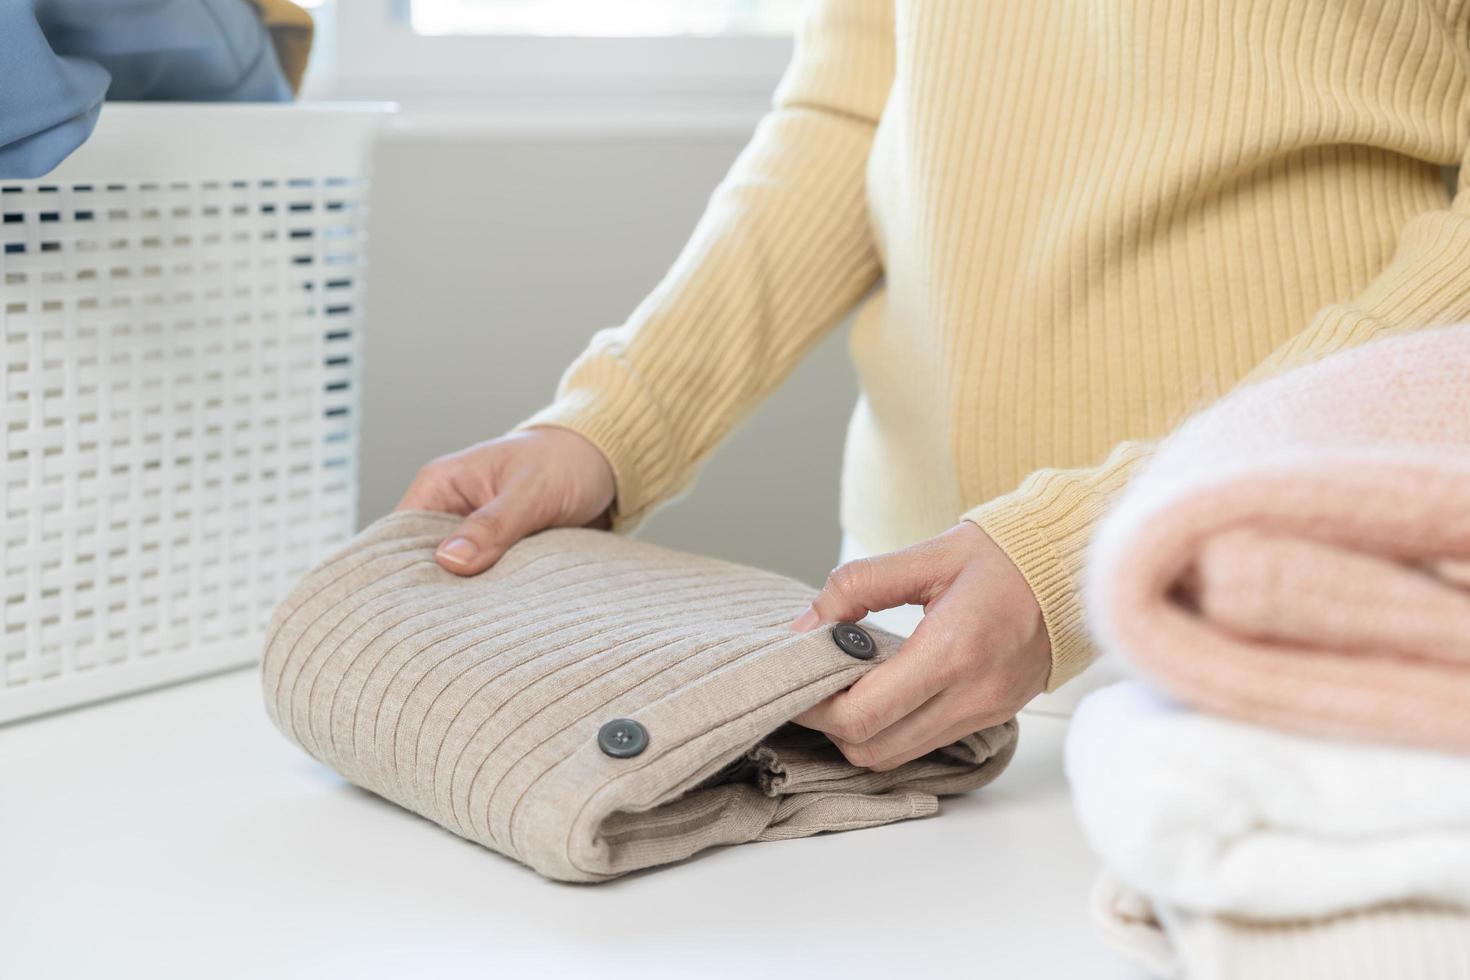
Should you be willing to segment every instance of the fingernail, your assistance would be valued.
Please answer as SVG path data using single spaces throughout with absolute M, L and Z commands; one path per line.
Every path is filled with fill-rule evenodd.
M 808 631 L 816 627 L 820 621 L 819 615 L 815 608 L 809 606 L 807 610 L 791 623 L 790 627 L 791 631 L 800 632 Z
M 467 565 L 472 562 L 478 551 L 477 546 L 470 540 L 464 537 L 456 536 L 442 543 L 437 550 L 438 556 L 452 563 L 460 565 Z

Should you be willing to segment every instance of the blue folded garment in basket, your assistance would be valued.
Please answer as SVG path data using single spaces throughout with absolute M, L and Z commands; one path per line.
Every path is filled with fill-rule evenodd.
M 244 101 L 285 101 L 293 97 L 265 28 L 248 0 L 0 0 L 0 179 L 43 176 L 90 136 L 104 100 Z

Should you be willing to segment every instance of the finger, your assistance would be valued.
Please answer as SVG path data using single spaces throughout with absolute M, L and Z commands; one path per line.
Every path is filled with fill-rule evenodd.
M 906 549 L 848 562 L 834 569 L 810 607 L 790 625 L 793 630 L 806 631 L 824 623 L 859 620 L 868 613 L 910 603 L 925 604 L 937 593 L 943 570 L 936 554 L 929 548 L 917 546 Z
M 907 727 L 911 718 L 916 725 L 909 733 L 913 738 L 901 737 L 899 732 L 894 732 L 894 747 L 886 748 L 868 743 L 846 746 L 839 742 L 835 743 L 851 763 L 876 771 L 889 771 L 1000 722 L 1006 719 L 973 714 L 956 722 L 943 723 L 938 713 L 928 718 L 920 718 L 920 710 L 894 728 Z M 942 699 L 936 698 L 931 704 L 936 704 Z M 882 737 L 889 738 L 886 731 Z
M 877 770 L 884 761 L 901 756 L 943 733 L 960 721 L 961 710 L 953 698 L 940 694 L 930 699 L 915 710 L 867 740 L 855 741 L 829 733 L 830 737 L 848 760 L 855 765 Z
M 493 564 L 514 544 L 527 535 L 541 529 L 543 522 L 539 520 L 537 493 L 525 482 L 512 482 L 491 500 L 468 515 L 455 532 L 440 544 L 435 557 L 441 566 L 454 573 L 464 575 L 477 574 Z
M 396 511 L 415 509 L 439 511 L 464 515 L 475 509 L 474 505 L 446 472 L 433 466 L 427 466 L 418 473 L 395 508 Z
M 837 693 L 803 712 L 794 719 L 798 723 L 852 743 L 866 742 L 918 709 L 947 685 L 950 675 L 940 667 L 946 660 L 947 631 L 930 616 L 926 616 L 893 657 L 880 664 L 846 690 Z
M 396 506 L 394 510 L 429 509 L 435 509 L 434 504 L 442 495 L 442 490 L 425 474 L 421 473 L 410 485 Z

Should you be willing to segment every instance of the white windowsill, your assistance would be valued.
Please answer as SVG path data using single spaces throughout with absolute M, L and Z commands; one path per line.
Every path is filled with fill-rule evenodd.
M 771 95 L 792 54 L 792 39 L 773 36 L 660 37 L 426 36 L 415 33 L 390 0 L 355 0 L 319 10 L 318 44 L 302 98 L 331 101 L 393 101 L 402 109 L 387 138 L 493 134 L 534 138 L 562 135 L 613 138 L 620 134 L 681 133 L 695 139 L 746 134 L 769 107 Z
M 325 102 L 391 101 L 401 109 L 382 139 L 595 139 L 600 141 L 676 137 L 681 140 L 743 140 L 770 106 L 772 94 L 792 54 L 792 38 L 775 36 L 562 37 L 558 36 L 424 36 L 410 29 L 399 0 L 336 0 L 317 7 L 317 40 L 302 99 Z

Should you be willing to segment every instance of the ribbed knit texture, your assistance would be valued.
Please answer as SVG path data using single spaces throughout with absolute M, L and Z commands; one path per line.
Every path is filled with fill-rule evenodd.
M 1143 965 L 1150 976 L 1175 980 L 1461 980 L 1470 975 L 1470 915 L 1461 909 L 1415 904 L 1393 904 L 1317 919 L 1267 922 L 1212 916 L 1156 912 L 1146 898 L 1104 873 L 1093 892 L 1092 911 L 1100 936 L 1112 947 Z
M 273 618 L 261 669 L 269 715 L 289 738 L 350 780 L 457 833 L 565 881 L 599 881 L 639 868 L 680 860 L 708 847 L 872 826 L 936 812 L 938 796 L 975 789 L 999 775 L 1015 750 L 1015 722 L 988 729 L 882 774 L 850 765 L 824 735 L 786 722 L 821 699 L 848 686 L 898 649 L 899 639 L 871 629 L 879 654 L 866 662 L 846 655 L 825 631 L 795 634 L 786 625 L 813 598 L 813 589 L 779 575 L 676 552 L 601 532 L 562 529 L 534 535 L 513 546 L 490 571 L 468 578 L 451 575 L 434 563 L 434 548 L 458 523 L 451 515 L 404 511 L 382 519 L 304 577 Z M 598 748 L 598 729 L 617 717 L 635 719 L 648 733 L 647 748 L 631 758 L 612 757 Z
M 618 476 L 617 527 L 627 527 L 682 488 L 722 437 L 882 277 L 857 318 L 851 345 L 864 389 L 849 432 L 842 495 L 842 525 L 872 549 L 892 549 L 935 534 L 965 516 L 983 526 L 1018 564 L 1039 595 L 1054 648 L 1053 689 L 1090 660 L 1077 582 L 1092 525 L 1158 435 L 1247 376 L 1265 374 L 1385 332 L 1470 317 L 1470 193 L 1449 200 L 1439 168 L 1460 163 L 1470 141 L 1470 48 L 1465 0 L 1104 0 L 1083 5 L 1067 0 L 827 0 L 816 5 L 770 113 L 721 186 L 674 269 L 620 327 L 601 332 L 563 379 L 557 402 L 527 423 L 561 425 L 583 433 L 607 453 Z

